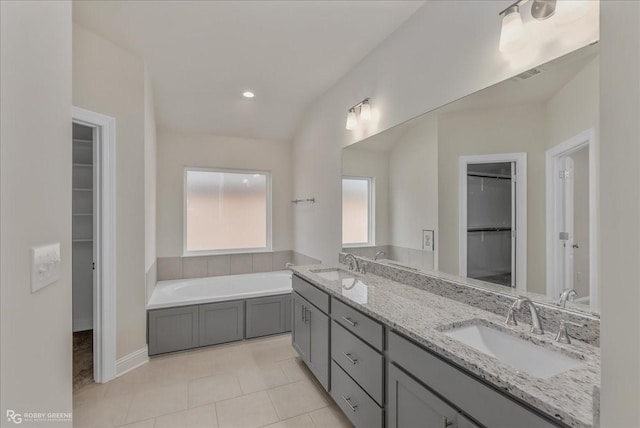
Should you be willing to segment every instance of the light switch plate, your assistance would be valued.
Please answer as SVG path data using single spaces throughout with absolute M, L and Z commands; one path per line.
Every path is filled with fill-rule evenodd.
M 60 263 L 61 259 L 60 252 L 60 243 L 56 243 L 48 245 L 32 247 L 31 253 L 32 257 L 31 262 L 31 292 L 34 293 L 43 288 L 58 281 L 60 277 Z

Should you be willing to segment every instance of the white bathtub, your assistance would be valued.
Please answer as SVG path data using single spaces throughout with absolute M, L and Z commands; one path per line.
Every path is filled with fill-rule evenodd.
M 147 305 L 147 309 L 154 309 L 224 301 L 245 299 L 258 297 L 279 295 L 292 292 L 291 278 L 292 274 L 289 270 L 272 272 L 245 274 L 213 277 L 160 281 L 157 284 Z

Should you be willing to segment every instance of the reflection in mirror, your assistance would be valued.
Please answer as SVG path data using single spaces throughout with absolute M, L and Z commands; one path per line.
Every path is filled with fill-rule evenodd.
M 595 212 L 597 192 L 595 173 L 599 112 L 598 108 L 599 68 L 598 45 L 591 45 L 452 103 L 343 149 L 343 247 L 346 252 L 439 275 L 472 278 L 474 284 L 492 283 L 488 287 L 537 295 L 541 301 L 557 300 L 564 290 L 575 289 L 576 295 L 567 305 L 573 307 L 577 304 L 597 307 L 599 292 L 596 281 L 596 226 Z

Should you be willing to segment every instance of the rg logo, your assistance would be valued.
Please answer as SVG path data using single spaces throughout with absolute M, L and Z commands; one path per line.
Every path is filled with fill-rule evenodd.
M 14 423 L 15 424 L 21 424 L 22 422 L 22 415 L 12 410 L 7 410 L 6 413 L 7 420 Z

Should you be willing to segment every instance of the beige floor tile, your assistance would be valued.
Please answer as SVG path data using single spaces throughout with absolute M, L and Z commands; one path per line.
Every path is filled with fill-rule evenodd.
M 272 363 L 267 365 L 260 365 L 240 371 L 237 374 L 243 393 L 246 394 L 275 387 L 290 383 L 290 381 L 278 363 Z
M 265 391 L 254 393 L 216 403 L 216 407 L 219 425 L 220 428 L 255 428 L 278 421 L 278 417 L 269 397 Z
M 170 385 L 158 387 L 136 393 L 132 398 L 126 420 L 127 423 L 138 421 L 178 411 L 187 409 L 187 383 Z
M 291 382 L 302 380 L 310 380 L 313 376 L 304 363 L 300 357 L 296 357 L 281 361 L 278 362 L 278 363 L 287 377 Z
M 118 427 L 119 428 L 154 428 L 155 424 L 155 420 L 156 419 L 153 418 L 142 421 L 136 422 Z
M 214 428 L 218 427 L 215 404 L 210 404 L 158 417 L 157 416 L 154 428 Z
M 313 422 L 308 414 L 304 414 L 299 416 L 295 417 L 266 426 L 263 428 L 317 428 Z
M 189 401 L 189 407 L 195 407 L 235 397 L 242 395 L 242 391 L 238 380 L 235 374 L 221 374 L 193 380 L 189 384 L 189 389 L 188 393 Z
M 105 397 L 95 400 L 86 401 L 78 403 L 74 402 L 73 411 L 73 426 L 76 428 L 109 428 L 124 424 L 131 401 L 132 395 L 121 395 L 113 397 Z
M 155 388 L 162 385 L 162 372 L 160 367 L 153 362 L 149 362 L 107 383 L 107 388 L 105 392 L 105 397 L 114 396 L 125 394 L 134 394 L 138 392 Z
M 333 405 L 308 413 L 317 428 L 353 428 L 352 424 L 340 409 L 335 405 Z
M 87 402 L 97 401 L 103 398 L 108 387 L 108 384 L 95 384 L 87 385 L 78 390 L 73 392 L 73 401 L 74 405 L 76 405 Z
M 164 359 L 158 362 L 159 369 L 162 374 L 162 380 L 163 384 L 168 384 L 184 382 L 203 377 L 211 376 L 215 373 L 213 361 L 211 357 L 203 353 L 193 352 L 195 353 L 186 353 L 175 356 L 171 358 Z
M 311 382 L 305 380 L 267 390 L 269 394 L 280 419 L 286 419 L 324 407 L 329 404 L 315 385 Z
M 291 345 L 289 337 L 288 341 L 278 337 L 270 341 L 261 342 L 251 345 L 250 350 L 252 356 L 256 362 L 261 363 L 274 362 L 284 360 L 295 357 L 297 354 Z

